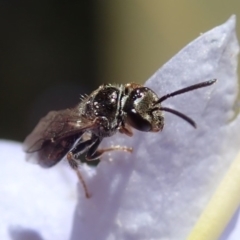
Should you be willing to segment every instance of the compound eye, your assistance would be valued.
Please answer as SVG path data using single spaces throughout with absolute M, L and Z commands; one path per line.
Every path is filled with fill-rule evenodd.
M 128 124 L 134 128 L 140 131 L 142 131 L 147 132 L 151 130 L 152 128 L 151 124 L 138 113 L 137 113 L 135 109 L 132 109 L 132 110 L 128 112 L 128 118 L 127 116 L 128 121 Z

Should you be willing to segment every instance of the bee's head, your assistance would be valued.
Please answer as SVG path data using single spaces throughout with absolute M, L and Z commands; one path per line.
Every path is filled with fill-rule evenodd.
M 160 109 L 161 107 L 160 103 L 153 105 L 159 99 L 157 95 L 150 89 L 146 87 L 139 85 L 132 84 L 127 86 L 126 87 L 126 91 L 128 96 L 124 105 L 123 110 L 126 114 L 126 122 L 131 126 L 137 130 L 146 132 L 151 131 L 162 131 L 164 124 L 164 120 L 162 112 Z M 155 108 L 158 107 L 158 109 Z
M 123 105 L 123 110 L 126 114 L 126 120 L 127 124 L 140 131 L 149 132 L 157 132 L 163 130 L 164 122 L 163 111 L 170 112 L 180 117 L 196 128 L 196 123 L 190 118 L 182 113 L 170 108 L 162 107 L 161 103 L 170 97 L 177 95 L 200 88 L 208 86 L 216 82 L 216 80 L 210 80 L 205 82 L 204 82 L 187 87 L 163 96 L 159 98 L 151 89 L 138 84 L 133 83 L 125 85 L 125 91 L 126 99 Z

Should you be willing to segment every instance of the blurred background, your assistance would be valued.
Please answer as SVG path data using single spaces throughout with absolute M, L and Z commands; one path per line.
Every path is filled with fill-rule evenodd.
M 46 0 L 36 1 L 22 1 L 0 0 L 0 138 L 22 141 L 33 128 L 41 117 L 51 110 L 56 110 L 74 106 L 79 100 L 80 94 L 89 93 L 103 83 L 124 83 L 131 82 L 144 83 L 156 70 L 173 56 L 183 47 L 202 33 L 224 22 L 233 14 L 237 15 L 237 26 L 240 27 L 240 0 L 204 0 L 200 1 L 184 0 L 179 1 L 167 0 L 137 0 L 123 1 L 119 0 L 109 1 L 55 1 Z

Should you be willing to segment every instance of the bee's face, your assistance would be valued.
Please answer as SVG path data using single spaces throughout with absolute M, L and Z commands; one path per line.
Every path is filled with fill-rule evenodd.
M 160 109 L 160 104 L 155 104 L 159 98 L 152 90 L 146 87 L 139 85 L 135 87 L 130 85 L 128 90 L 129 90 L 128 96 L 124 104 L 123 109 L 126 114 L 126 121 L 129 125 L 138 130 L 146 132 L 150 131 L 153 132 L 162 131 L 164 124 L 164 120 L 162 112 Z

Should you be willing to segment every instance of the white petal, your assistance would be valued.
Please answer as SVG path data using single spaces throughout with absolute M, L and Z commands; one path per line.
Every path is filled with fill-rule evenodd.
M 235 33 L 235 18 L 233 17 L 224 24 L 204 34 L 191 43 L 160 69 L 147 81 L 146 86 L 150 87 L 160 96 L 187 86 L 217 77 L 218 82 L 210 87 L 201 89 L 167 100 L 164 104 L 185 113 L 196 121 L 198 126 L 196 130 L 181 119 L 169 113 L 165 114 L 165 127 L 162 133 L 142 133 L 135 131 L 134 137 L 130 139 L 119 135 L 105 141 L 105 145 L 120 144 L 134 147 L 134 154 L 116 152 L 106 156 L 97 168 L 96 174 L 86 177 L 86 181 L 92 196 L 90 200 L 85 200 L 81 187 L 78 206 L 75 212 L 75 218 L 72 239 L 76 239 L 80 236 L 84 239 L 132 239 L 185 239 L 194 225 L 226 171 L 231 162 L 236 155 L 240 144 L 240 116 L 234 117 L 233 105 L 237 95 L 237 77 L 236 70 L 237 64 L 238 44 Z M 109 157 L 114 160 L 108 162 Z
M 0 191 L 0 239 L 8 240 L 17 239 L 27 239 L 31 240 L 44 239 L 53 240 L 51 239 L 63 240 L 68 239 L 71 230 L 73 213 L 76 202 L 76 178 L 71 169 L 62 163 L 50 170 L 43 169 L 37 165 L 26 163 L 21 144 L 8 141 L 0 141 L 0 149 L 1 169 L 0 180 L 1 184 Z

